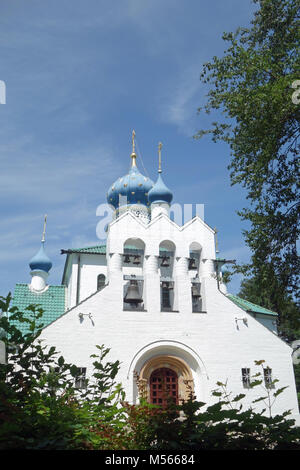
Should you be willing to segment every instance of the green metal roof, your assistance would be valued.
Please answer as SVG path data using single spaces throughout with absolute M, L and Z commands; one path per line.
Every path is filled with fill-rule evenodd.
M 70 256 L 74 253 L 81 254 L 96 254 L 105 255 L 106 253 L 106 245 L 104 244 L 102 245 L 97 245 L 88 247 L 78 248 L 71 248 L 66 250 L 62 249 L 60 254 L 67 254 L 67 257 L 65 263 L 62 279 L 62 284 L 66 283 L 65 282 L 65 278 L 69 261 Z
M 244 310 L 249 312 L 262 314 L 267 315 L 277 316 L 279 315 L 275 312 L 265 308 L 257 305 L 251 302 L 245 300 L 239 297 L 232 294 L 227 294 L 227 297 L 235 303 L 236 305 Z
M 64 253 L 79 253 L 98 254 L 106 254 L 106 245 L 98 245 L 94 246 L 81 248 L 73 248 L 66 250 L 61 250 L 63 254 Z
M 19 311 L 23 312 L 25 317 L 30 318 L 32 312 L 25 310 L 30 305 L 36 305 L 44 310 L 43 316 L 39 319 L 39 323 L 43 323 L 45 327 L 59 317 L 65 312 L 66 298 L 66 287 L 62 285 L 60 286 L 49 286 L 45 292 L 39 293 L 32 292 L 29 288 L 28 284 L 22 284 L 16 284 L 12 302 L 12 306 L 18 307 Z M 15 321 L 11 322 L 20 329 L 25 334 L 28 330 L 28 324 Z
M 81 248 L 71 248 L 66 250 L 62 249 L 61 252 L 63 254 L 81 253 L 90 254 L 106 254 L 106 245 L 95 245 L 97 246 L 93 246 Z M 132 245 L 126 245 L 126 249 L 132 250 L 136 250 L 136 247 Z M 163 247 L 160 247 L 160 251 L 167 251 L 167 249 Z

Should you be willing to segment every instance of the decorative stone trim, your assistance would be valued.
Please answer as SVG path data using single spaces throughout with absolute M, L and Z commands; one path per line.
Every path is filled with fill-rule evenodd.
M 178 377 L 178 394 L 179 402 L 187 400 L 192 396 L 194 398 L 194 382 L 191 370 L 185 361 L 175 356 L 167 355 L 153 357 L 143 365 L 139 375 L 135 370 L 134 375 L 138 388 L 139 396 L 150 401 L 150 389 L 149 382 L 152 372 L 160 368 L 168 368 L 174 370 Z

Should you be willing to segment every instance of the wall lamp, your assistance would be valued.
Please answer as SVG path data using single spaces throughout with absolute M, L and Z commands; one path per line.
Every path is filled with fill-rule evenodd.
M 239 329 L 238 325 L 238 321 L 242 321 L 244 324 L 245 325 L 248 327 L 248 319 L 245 317 L 239 318 L 235 317 L 235 320 L 237 329 Z
M 82 322 L 84 318 L 84 316 L 88 316 L 94 326 L 93 318 L 92 320 L 92 314 L 90 313 L 86 314 L 82 313 L 79 313 L 78 316 L 80 320 L 80 322 Z

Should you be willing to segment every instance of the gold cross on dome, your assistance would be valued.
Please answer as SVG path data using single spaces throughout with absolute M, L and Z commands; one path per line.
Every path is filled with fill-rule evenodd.
M 134 129 L 132 132 L 132 153 L 135 153 L 135 134 L 136 136 Z
M 159 141 L 158 147 L 159 163 L 159 167 L 158 171 L 160 174 L 162 170 L 161 169 L 161 153 L 162 145 L 164 145 L 160 142 Z
M 46 226 L 47 218 L 47 214 L 45 214 L 44 219 L 44 224 L 42 238 L 42 242 L 45 242 L 45 238 Z

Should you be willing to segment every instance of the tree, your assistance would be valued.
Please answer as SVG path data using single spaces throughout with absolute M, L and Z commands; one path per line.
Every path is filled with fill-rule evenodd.
M 0 307 L 3 313 L 0 317 L 0 326 L 1 336 L 6 345 L 7 355 L 7 364 L 0 364 L 0 449 L 88 449 L 92 448 L 105 449 L 112 445 L 117 449 L 124 447 L 123 429 L 125 425 L 124 409 L 118 404 L 125 394 L 115 380 L 120 362 L 104 362 L 109 350 L 103 346 L 96 346 L 97 354 L 92 354 L 94 370 L 91 380 L 87 381 L 86 387 L 79 389 L 75 386 L 75 380 L 79 375 L 79 370 L 75 365 L 67 363 L 54 347 L 45 345 L 39 340 L 43 326 L 40 321 L 44 311 L 33 305 L 28 306 L 25 313 L 18 311 L 17 307 L 10 307 L 11 295 L 9 294 L 6 298 L 0 297 Z M 28 323 L 28 332 L 24 334 L 14 325 L 15 321 Z
M 298 399 L 299 407 L 300 405 L 300 363 L 296 364 L 294 364 L 294 370 L 296 386 Z
M 295 89 L 299 84 L 299 43 L 300 35 L 299 22 L 300 4 L 299 0 L 251 0 L 259 6 L 249 28 L 240 28 L 234 33 L 224 33 L 223 38 L 229 45 L 222 58 L 214 57 L 212 61 L 204 64 L 200 80 L 210 85 L 206 104 L 200 110 L 221 112 L 225 119 L 220 122 L 213 122 L 210 129 L 201 129 L 195 137 L 199 138 L 210 133 L 214 142 L 221 140 L 229 144 L 231 151 L 231 161 L 229 167 L 232 186 L 239 183 L 246 189 L 249 206 L 238 212 L 242 219 L 250 222 L 250 229 L 244 231 L 245 241 L 252 251 L 251 262 L 238 269 L 248 277 L 253 277 L 263 293 L 263 297 L 270 307 L 279 314 L 279 327 L 285 323 L 284 314 L 286 299 L 292 297 L 294 302 L 299 303 L 299 283 L 300 261 L 296 245 L 299 233 L 300 199 L 299 195 L 300 175 L 299 161 L 297 155 L 299 151 L 300 119 L 300 109 Z
M 280 297 L 280 311 L 282 312 L 280 320 L 280 334 L 282 338 L 289 342 L 299 338 L 300 336 L 300 328 L 299 324 L 300 310 L 298 306 L 290 294 L 283 293 Z M 253 277 L 251 278 L 242 280 L 239 293 L 239 297 L 272 310 L 274 307 L 274 303 L 272 300 L 272 295 L 278 288 L 274 286 L 266 291 L 263 287 L 263 283 L 260 282 L 260 278 Z

